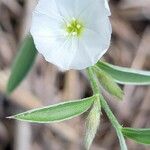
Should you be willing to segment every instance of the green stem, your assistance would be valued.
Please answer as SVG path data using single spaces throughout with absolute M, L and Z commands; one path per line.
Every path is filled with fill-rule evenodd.
M 89 80 L 90 80 L 94 95 L 95 94 L 99 94 L 100 96 L 100 102 L 102 107 L 106 113 L 109 119 L 116 131 L 117 135 L 118 136 L 121 148 L 121 150 L 127 150 L 127 148 L 124 137 L 121 131 L 122 126 L 121 126 L 112 112 L 109 106 L 100 92 L 97 80 L 97 78 L 96 78 L 92 68 L 91 67 L 87 69 L 88 77 L 89 75 Z
M 100 95 L 100 98 L 102 107 L 105 111 L 108 117 L 116 131 L 117 135 L 118 136 L 121 148 L 121 150 L 127 150 L 127 148 L 124 137 L 121 130 L 122 128 L 122 126 L 121 126 L 112 112 L 109 106 L 102 95 Z
M 98 83 L 95 75 L 92 68 L 90 67 L 88 68 L 87 69 L 87 73 L 91 84 L 92 88 L 94 94 L 99 94 L 99 86 L 96 84 Z

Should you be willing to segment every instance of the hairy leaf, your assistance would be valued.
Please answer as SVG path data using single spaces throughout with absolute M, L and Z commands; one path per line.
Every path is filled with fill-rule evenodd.
M 101 61 L 96 64 L 99 68 L 103 70 L 113 77 L 116 82 L 121 84 L 125 84 L 142 85 L 149 85 L 150 83 L 150 71 L 143 71 L 129 68 L 121 67 L 109 64 L 105 62 L 103 62 Z
M 36 109 L 31 110 L 8 118 L 11 118 L 24 121 L 31 122 L 44 123 L 55 122 L 59 122 L 61 121 L 70 119 L 83 113 L 89 109 L 95 99 L 97 99 L 97 95 L 94 95 L 94 96 L 87 98 L 79 100 L 66 102 L 49 106 L 47 107 Z
M 96 73 L 99 81 L 103 88 L 110 94 L 116 97 L 120 100 L 124 99 L 123 98 L 123 94 L 124 94 L 120 87 L 119 87 L 111 76 L 101 69 L 99 67 L 95 66 L 94 69 L 94 70 Z
M 129 138 L 139 143 L 146 144 L 150 144 L 150 128 L 146 129 L 142 129 L 128 128 L 122 128 L 122 132 L 124 135 L 125 136 L 128 138 Z

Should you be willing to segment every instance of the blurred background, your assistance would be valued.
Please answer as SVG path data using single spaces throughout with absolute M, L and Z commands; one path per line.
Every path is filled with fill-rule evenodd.
M 74 119 L 57 124 L 30 124 L 6 119 L 6 117 L 29 109 L 56 103 L 66 100 L 86 97 L 91 95 L 91 90 L 88 82 L 83 72 L 75 71 L 71 71 L 63 73 L 58 70 L 55 66 L 48 63 L 40 56 L 36 59 L 36 62 L 28 76 L 11 96 L 7 97 L 5 93 L 6 83 L 10 73 L 12 62 L 17 52 L 19 46 L 24 37 L 29 30 L 32 10 L 36 4 L 36 0 L 0 0 L 0 150 L 82 150 L 83 148 L 82 144 L 83 140 L 85 123 L 85 114 Z M 113 29 L 112 42 L 108 53 L 103 57 L 109 62 L 116 65 L 148 70 L 150 70 L 150 0 L 110 0 L 110 5 L 112 13 L 111 20 Z M 125 126 L 140 127 L 150 127 L 150 86 L 121 86 L 124 90 L 125 94 L 123 102 L 118 102 L 106 95 L 108 102 L 119 121 Z M 101 124 L 93 144 L 90 150 L 119 150 L 119 144 L 115 133 L 104 112 L 101 118 Z M 150 147 L 140 145 L 131 141 L 127 140 L 129 150 L 149 150 Z

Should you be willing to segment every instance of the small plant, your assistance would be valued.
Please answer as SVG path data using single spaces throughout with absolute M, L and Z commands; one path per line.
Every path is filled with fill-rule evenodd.
M 127 146 L 124 138 L 128 138 L 142 144 L 150 144 L 150 129 L 139 129 L 122 127 L 114 115 L 102 94 L 100 87 L 101 86 L 109 93 L 114 96 L 119 100 L 122 100 L 123 92 L 118 84 L 146 85 L 150 85 L 150 72 L 121 67 L 110 64 L 103 61 L 98 61 L 102 55 L 106 52 L 110 44 L 111 28 L 108 17 L 111 14 L 106 0 L 94 1 L 88 0 L 78 1 L 78 8 L 75 12 L 81 11 L 85 4 L 91 4 L 90 8 L 92 13 L 88 15 L 86 14 L 89 8 L 83 10 L 84 15 L 80 18 L 77 19 L 72 16 L 72 20 L 68 20 L 67 15 L 64 25 L 58 27 L 55 19 L 51 17 L 56 15 L 61 23 L 65 14 L 67 9 L 72 14 L 74 6 L 72 0 L 62 0 L 65 2 L 58 1 L 59 11 L 54 9 L 56 7 L 56 3 L 49 4 L 53 0 L 40 0 L 33 15 L 33 21 L 31 29 L 31 34 L 27 35 L 19 51 L 13 64 L 11 73 L 7 87 L 7 93 L 10 95 L 25 77 L 31 68 L 37 55 L 37 51 L 43 54 L 47 61 L 54 63 L 62 70 L 75 69 L 86 69 L 93 92 L 92 96 L 84 99 L 74 100 L 37 109 L 35 109 L 9 117 L 7 118 L 16 119 L 22 121 L 41 123 L 50 123 L 64 121 L 80 115 L 87 111 L 89 111 L 86 121 L 85 148 L 89 150 L 92 143 L 100 123 L 101 110 L 103 109 L 106 113 L 112 125 L 115 129 L 119 140 L 121 150 L 127 150 Z M 98 11 L 101 6 L 101 16 L 104 21 L 105 27 L 103 24 L 99 29 L 96 23 L 101 23 L 99 22 L 94 22 L 92 14 Z M 42 24 L 37 27 L 39 19 L 43 20 Z M 51 10 L 47 7 L 53 8 L 51 15 L 46 14 Z M 93 27 L 92 32 L 87 28 L 91 26 Z M 48 23 L 52 28 L 48 34 L 49 29 Z M 105 32 L 103 34 L 99 33 L 100 30 Z M 100 35 L 101 40 L 96 41 Z M 47 6 L 43 4 L 47 1 Z M 55 35 L 59 33 L 59 38 Z M 50 36 L 52 41 L 48 41 Z M 59 39 L 63 43 L 59 44 Z M 72 45 L 68 45 L 71 40 Z M 91 39 L 91 35 L 93 39 L 89 41 Z M 64 30 L 59 30 L 60 28 Z M 43 21 L 47 20 L 47 22 Z M 53 49 L 46 49 L 51 48 Z

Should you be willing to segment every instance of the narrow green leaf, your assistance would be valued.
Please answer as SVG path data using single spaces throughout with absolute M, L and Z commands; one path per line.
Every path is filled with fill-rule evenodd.
M 30 122 L 45 123 L 55 122 L 59 122 L 61 121 L 70 119 L 83 113 L 89 109 L 95 99 L 97 99 L 97 95 L 94 95 L 94 96 L 76 101 L 65 102 L 63 103 L 57 104 L 42 108 L 31 110 L 8 118 L 16 119 L 18 120 Z
M 128 138 L 129 138 L 139 143 L 144 144 L 150 144 L 150 128 L 146 129 L 142 129 L 128 128 L 122 128 L 122 132 L 124 135 L 125 136 Z
M 122 90 L 121 89 L 116 83 L 112 77 L 104 71 L 98 67 L 96 66 L 94 66 L 94 70 L 96 73 L 99 81 L 102 86 L 107 92 L 121 100 L 123 99 L 123 95 L 124 95 Z
M 85 142 L 85 147 L 87 150 L 91 148 L 90 147 L 94 139 L 98 128 L 100 123 L 100 117 L 101 111 L 100 98 L 98 98 L 98 99 L 94 101 L 93 105 L 88 115 L 86 123 L 86 127 Z
M 129 68 L 121 67 L 109 64 L 105 62 L 103 62 L 101 61 L 96 64 L 99 68 L 103 70 L 113 77 L 116 82 L 121 84 L 125 84 L 140 85 L 149 85 L 150 83 L 150 71 L 143 71 Z
M 9 80 L 7 86 L 7 92 L 8 94 L 12 92 L 21 82 L 27 74 L 35 60 L 37 52 L 32 38 L 31 35 L 28 35 L 23 42 L 19 51 L 13 64 L 10 77 L 9 76 Z

